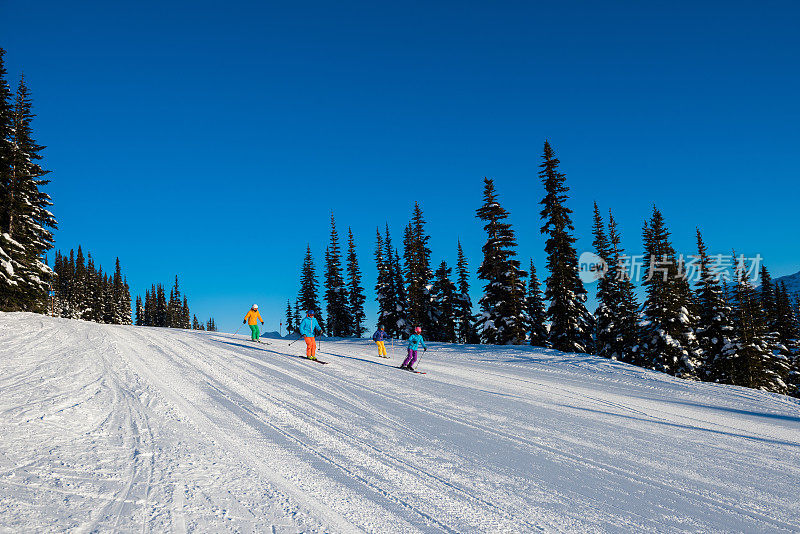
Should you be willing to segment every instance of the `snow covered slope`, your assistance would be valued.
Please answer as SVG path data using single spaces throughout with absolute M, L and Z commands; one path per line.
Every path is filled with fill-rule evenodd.
M 258 346 L 228 334 L 103 325 L 24 314 L 0 314 L 0 530 L 29 531 L 119 531 L 398 532 L 719 531 L 800 532 L 800 406 L 790 398 L 733 387 L 690 382 L 589 356 L 518 348 L 435 346 L 421 357 L 426 376 L 398 370 L 400 347 L 391 348 L 392 361 L 376 358 L 374 345 L 365 341 L 321 341 L 321 355 L 330 365 L 321 365 L 298 358 L 305 346 L 278 339 Z

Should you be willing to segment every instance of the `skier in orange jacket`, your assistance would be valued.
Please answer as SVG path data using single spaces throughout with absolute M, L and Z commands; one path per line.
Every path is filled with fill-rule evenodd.
M 263 326 L 264 322 L 258 310 L 258 304 L 253 304 L 252 308 L 248 312 L 244 318 L 243 324 L 247 323 L 251 330 L 251 340 L 257 342 L 259 341 L 260 333 L 259 328 L 257 323 L 260 321 Z

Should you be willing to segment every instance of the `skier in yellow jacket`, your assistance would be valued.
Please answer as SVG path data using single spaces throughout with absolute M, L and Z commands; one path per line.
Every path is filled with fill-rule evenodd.
M 253 304 L 252 308 L 248 312 L 244 318 L 243 324 L 247 323 L 251 330 L 251 340 L 257 342 L 259 341 L 260 333 L 259 328 L 257 323 L 260 321 L 263 326 L 264 322 L 258 310 L 258 304 Z

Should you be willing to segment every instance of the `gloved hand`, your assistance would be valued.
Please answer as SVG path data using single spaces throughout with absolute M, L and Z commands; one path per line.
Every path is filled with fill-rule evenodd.
M 264 321 L 261 322 L 262 326 L 264 325 Z
M 246 324 L 246 320 L 247 319 L 243 320 L 243 324 Z
M 427 351 L 427 347 L 423 347 L 423 352 L 426 352 Z

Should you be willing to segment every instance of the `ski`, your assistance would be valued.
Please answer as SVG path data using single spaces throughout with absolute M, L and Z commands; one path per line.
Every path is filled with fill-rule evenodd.
M 323 364 L 328 364 L 329 362 L 316 359 L 305 358 L 305 359 L 316 363 Z
M 401 367 L 397 367 L 397 368 L 405 371 L 410 372 L 417 374 L 428 374 L 425 372 L 418 371 L 414 370 L 411 370 Z

